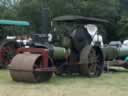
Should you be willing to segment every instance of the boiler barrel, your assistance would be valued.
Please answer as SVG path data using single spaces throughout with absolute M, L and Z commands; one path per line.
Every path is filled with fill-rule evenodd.
M 128 47 L 121 47 L 118 51 L 119 58 L 120 57 L 124 57 L 128 56 Z
M 108 47 L 104 47 L 102 50 L 104 55 L 104 59 L 107 60 L 112 60 L 118 56 L 118 49 L 116 48 L 112 48 L 114 47 L 106 46 Z
M 107 47 L 106 47 L 102 49 L 103 51 L 105 60 L 112 60 L 118 57 L 123 59 L 124 58 L 128 56 L 128 48 L 126 47 L 114 48 L 109 46 Z

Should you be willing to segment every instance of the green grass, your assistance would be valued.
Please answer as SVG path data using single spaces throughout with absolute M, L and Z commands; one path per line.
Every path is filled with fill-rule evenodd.
M 11 80 L 8 70 L 0 70 L 0 96 L 128 96 L 128 71 L 115 73 L 106 73 L 101 76 L 102 77 L 96 78 L 91 78 L 76 76 L 71 76 L 61 77 L 53 76 L 53 77 L 49 82 L 45 83 L 36 84 L 28 83 L 18 83 Z

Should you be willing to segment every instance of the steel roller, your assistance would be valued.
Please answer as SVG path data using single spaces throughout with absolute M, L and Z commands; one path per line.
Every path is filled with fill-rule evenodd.
M 33 82 L 39 82 L 46 81 L 50 79 L 52 75 L 52 72 L 46 72 L 40 71 L 36 71 L 37 68 L 40 68 L 41 60 L 42 62 L 41 57 L 41 55 L 39 54 L 23 53 L 25 54 L 19 54 L 15 56 L 12 60 L 11 64 L 9 66 L 10 73 L 13 80 L 18 81 Z

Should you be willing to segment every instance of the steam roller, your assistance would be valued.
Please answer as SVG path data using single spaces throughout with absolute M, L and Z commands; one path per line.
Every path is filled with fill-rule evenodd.
M 91 46 L 92 38 L 88 31 L 84 26 L 84 24 L 92 23 L 103 22 L 102 20 L 93 18 L 78 16 L 61 16 L 53 19 L 53 22 L 58 23 L 63 22 L 67 23 L 70 22 L 77 23 L 78 26 L 72 30 L 69 31 L 67 35 L 64 35 L 61 41 L 61 45 L 57 45 L 56 42 L 50 42 L 49 39 L 48 30 L 44 30 L 44 33 L 42 29 L 42 34 L 33 34 L 32 37 L 32 42 L 28 44 L 30 48 L 18 48 L 17 51 L 17 55 L 13 58 L 9 67 L 10 72 L 11 76 L 14 81 L 31 82 L 42 82 L 47 81 L 51 79 L 53 73 L 60 76 L 64 76 L 68 74 L 73 75 L 79 75 L 91 77 L 97 77 L 101 75 L 103 71 L 104 61 L 104 59 L 102 51 L 100 47 L 101 46 Z M 45 25 L 44 29 L 47 27 Z

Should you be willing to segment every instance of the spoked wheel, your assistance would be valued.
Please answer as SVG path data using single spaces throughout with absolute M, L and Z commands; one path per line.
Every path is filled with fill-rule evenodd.
M 89 51 L 91 52 L 88 54 L 88 65 L 87 63 L 88 70 L 88 74 L 86 75 L 91 76 L 95 76 L 96 74 L 96 69 L 97 65 L 96 58 L 96 52 L 93 48 Z
M 16 50 L 18 47 L 16 42 L 14 41 L 6 41 L 2 43 L 0 47 L 1 52 L 0 53 L 1 55 L 0 62 L 2 66 L 2 67 L 6 67 L 10 62 L 15 55 L 16 54 Z
M 80 72 L 82 75 L 86 75 L 90 77 L 97 77 L 101 75 L 102 71 L 102 67 L 101 67 L 103 62 L 101 61 L 102 59 L 100 58 L 102 58 L 100 54 L 99 53 L 96 48 L 92 47 L 89 51 L 88 55 L 85 56 L 85 60 L 87 60 L 84 64 L 80 65 Z M 86 51 L 85 54 L 87 54 Z

